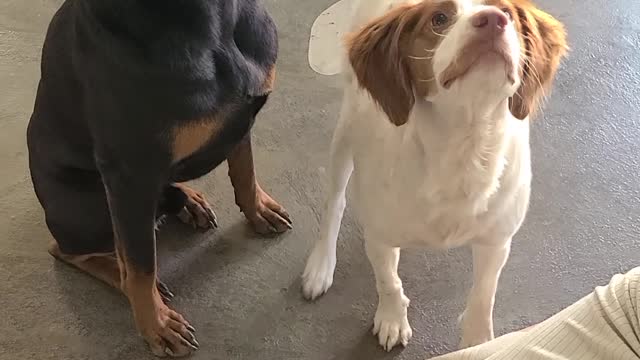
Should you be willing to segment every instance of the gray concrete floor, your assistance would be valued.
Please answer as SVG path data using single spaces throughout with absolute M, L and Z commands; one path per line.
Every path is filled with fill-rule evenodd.
M 281 44 L 277 90 L 256 125 L 257 168 L 262 182 L 295 216 L 295 230 L 279 238 L 264 240 L 252 235 L 233 203 L 231 189 L 222 167 L 197 183 L 215 205 L 222 226 L 217 232 L 201 235 L 179 224 L 169 224 L 159 236 L 161 273 L 178 295 L 175 304 L 197 328 L 202 348 L 193 359 L 418 359 L 452 350 L 457 342 L 456 316 L 461 312 L 470 280 L 470 258 L 466 249 L 437 254 L 426 250 L 403 253 L 400 273 L 411 301 L 410 316 L 415 335 L 407 349 L 383 354 L 369 332 L 375 309 L 376 298 L 372 272 L 363 252 L 360 232 L 348 211 L 343 224 L 335 284 L 328 294 L 315 303 L 306 303 L 299 294 L 299 278 L 308 248 L 318 232 L 318 211 L 323 192 L 323 174 L 331 132 L 339 109 L 340 95 L 338 78 L 318 76 L 307 65 L 308 31 L 314 19 L 331 1 L 266 0 L 280 28 Z M 502 278 L 496 306 L 495 327 L 500 334 L 542 320 L 609 279 L 612 274 L 639 265 L 640 163 L 637 156 L 640 150 L 640 2 L 625 0 L 596 1 L 592 0 L 537 1 L 567 24 L 572 52 L 562 69 L 543 117 L 533 124 L 534 185 L 532 203 L 526 223 L 515 239 L 513 253 Z M 135 331 L 126 301 L 121 295 L 73 269 L 55 263 L 45 251 L 48 234 L 28 176 L 25 135 L 39 73 L 39 58 L 46 25 L 61 0 L 4 0 L 0 1 L 0 237 L 0 359 L 150 359 Z

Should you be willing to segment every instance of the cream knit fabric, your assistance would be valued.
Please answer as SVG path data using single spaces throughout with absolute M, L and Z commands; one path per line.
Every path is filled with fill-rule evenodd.
M 527 331 L 510 333 L 485 344 L 432 359 L 437 360 L 561 360 L 569 359 L 574 360 L 615 360 L 640 359 L 640 323 L 638 306 L 640 306 L 640 266 L 623 275 L 615 275 L 608 285 L 596 288 L 593 292 L 554 316 Z

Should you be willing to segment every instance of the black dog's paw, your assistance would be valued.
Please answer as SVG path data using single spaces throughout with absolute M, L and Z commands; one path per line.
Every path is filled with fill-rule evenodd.
M 157 288 L 164 303 L 167 304 L 172 301 L 175 295 L 173 294 L 166 284 L 159 280 L 157 280 Z
M 200 229 L 207 230 L 218 227 L 216 215 L 209 204 L 201 193 L 194 190 L 183 185 L 181 188 L 187 197 L 184 208 L 177 214 L 178 218 L 185 223 L 194 227 L 194 229 Z
M 265 235 L 282 233 L 293 228 L 291 218 L 287 211 L 267 193 L 258 186 L 255 201 L 248 206 L 241 210 L 253 226 L 256 232 Z
M 166 222 L 168 217 L 166 216 L 168 215 L 162 215 L 158 217 L 157 216 L 154 227 L 157 232 Z

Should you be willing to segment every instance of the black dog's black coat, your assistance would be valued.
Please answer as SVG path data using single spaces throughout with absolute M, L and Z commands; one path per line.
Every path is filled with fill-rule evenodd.
M 171 184 L 193 179 L 206 174 L 226 159 L 237 144 L 247 140 L 256 115 L 266 102 L 277 54 L 277 35 L 274 23 L 261 4 L 256 0 L 67 0 L 52 19 L 43 48 L 41 73 L 34 110 L 27 133 L 31 174 L 36 193 L 45 211 L 46 222 L 62 253 L 72 255 L 113 252 L 115 245 L 126 266 L 145 274 L 155 274 L 155 240 L 153 229 L 155 217 L 163 211 L 175 213 L 184 206 L 186 195 Z M 215 130 L 202 146 L 183 158 L 175 159 L 175 131 L 202 121 L 214 122 Z
M 225 160 L 231 148 L 247 134 L 257 113 L 266 101 L 267 94 L 262 89 L 266 74 L 275 64 L 277 52 L 277 37 L 274 23 L 256 0 L 237 1 L 113 0 L 68 0 L 51 21 L 43 51 L 42 72 L 35 107 L 28 129 L 30 164 L 35 189 L 45 209 L 48 225 L 65 253 L 78 254 L 113 250 L 112 224 L 104 222 L 108 209 L 102 181 L 122 191 L 123 201 L 130 197 L 150 196 L 171 182 L 191 180 L 207 173 Z M 181 122 L 198 120 L 233 102 L 241 104 L 233 114 L 224 119 L 224 130 L 201 151 L 172 165 L 169 133 Z

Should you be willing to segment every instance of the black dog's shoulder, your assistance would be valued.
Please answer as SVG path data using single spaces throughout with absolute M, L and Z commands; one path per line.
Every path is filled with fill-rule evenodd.
M 69 163 L 83 163 L 87 168 L 96 153 L 110 154 L 118 158 L 131 158 L 142 150 L 169 154 L 174 140 L 166 135 L 179 133 L 179 128 L 204 119 L 220 123 L 210 128 L 235 130 L 222 132 L 226 136 L 218 142 L 226 150 L 250 129 L 253 119 L 243 114 L 253 113 L 256 101 L 270 92 L 278 49 L 276 26 L 261 2 L 257 0 L 66 0 L 51 22 L 43 50 L 41 79 L 30 125 L 30 138 L 52 138 L 46 143 L 55 143 Z M 227 113 L 225 117 L 218 116 L 221 111 Z M 236 109 L 232 115 L 227 109 Z
M 113 147 L 121 147 L 113 140 L 124 141 L 123 128 L 137 138 L 151 134 L 167 133 L 172 128 L 183 122 L 210 116 L 231 103 L 238 104 L 269 92 L 278 50 L 276 26 L 261 2 L 254 0 L 195 0 L 185 1 L 163 0 L 67 0 L 75 2 L 74 65 L 83 85 L 84 105 L 90 115 L 88 119 L 92 132 L 101 134 L 94 139 L 99 143 L 102 139 Z M 237 128 L 249 130 L 246 125 Z M 150 148 L 161 144 L 149 144 Z
M 80 26 L 80 47 L 84 44 L 82 57 L 98 59 L 99 63 L 106 66 L 126 65 L 127 70 L 135 75 L 158 81 L 181 90 L 185 87 L 208 87 L 211 93 L 216 88 L 224 88 L 226 92 L 233 91 L 243 95 L 261 95 L 260 90 L 265 78 L 275 63 L 278 49 L 276 27 L 261 3 L 255 0 L 197 0 L 185 1 L 163 0 L 118 0 L 106 2 L 102 0 L 85 0 L 79 18 Z

